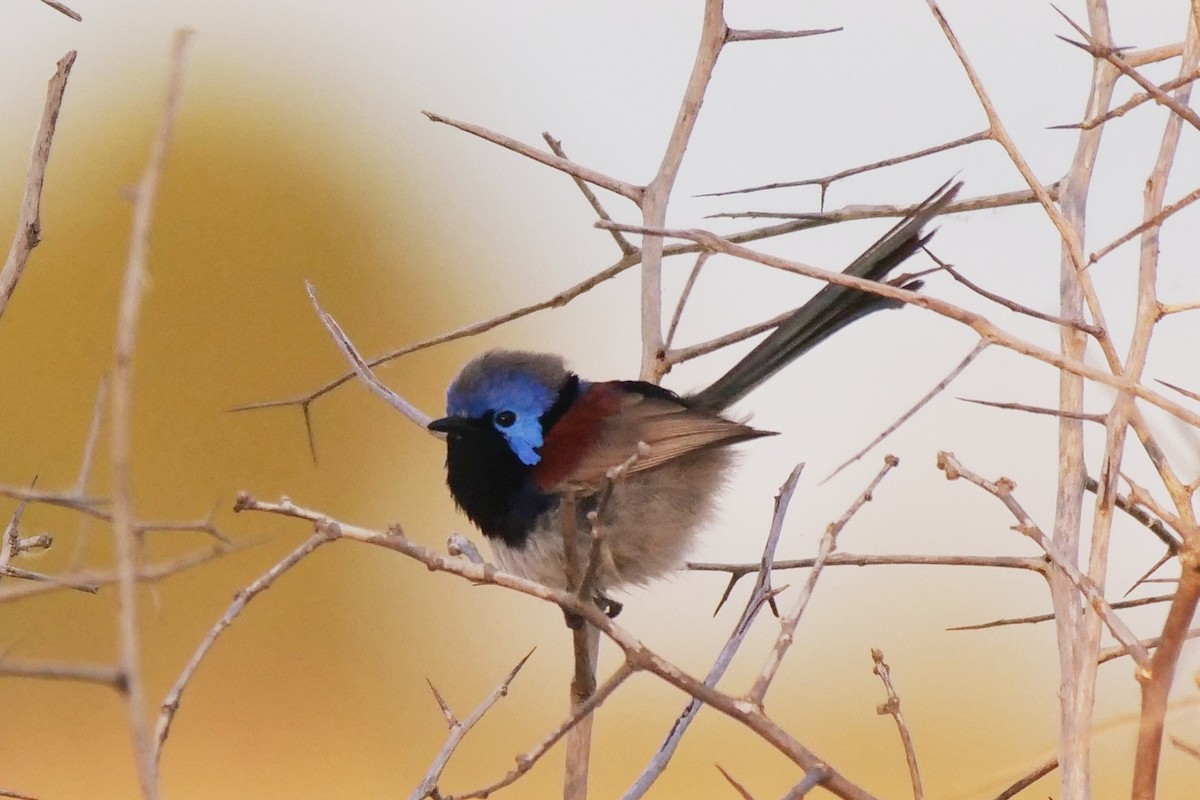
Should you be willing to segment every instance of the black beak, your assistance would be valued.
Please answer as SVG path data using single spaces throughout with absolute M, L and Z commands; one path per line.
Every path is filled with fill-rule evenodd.
M 449 416 L 438 419 L 435 419 L 426 426 L 429 430 L 442 433 L 449 435 L 461 435 L 471 430 L 475 427 L 472 420 L 465 417 L 457 416 Z

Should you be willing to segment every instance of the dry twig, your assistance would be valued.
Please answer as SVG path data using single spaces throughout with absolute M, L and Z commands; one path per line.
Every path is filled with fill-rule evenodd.
M 705 685 L 714 689 L 724 675 L 748 633 L 763 605 L 772 602 L 777 592 L 771 585 L 771 576 L 775 553 L 791 501 L 804 465 L 798 463 L 781 486 L 775 498 L 772 521 L 757 570 L 757 578 L 748 600 L 731 633 L 705 679 Z M 657 779 L 665 770 L 685 734 L 703 705 L 693 696 L 676 720 L 664 741 L 650 762 L 621 800 L 633 800 L 643 797 Z M 718 611 L 729 595 L 737 578 L 732 577 L 717 607 Z
M 823 788 L 844 800 L 872 800 L 873 796 L 831 767 L 772 720 L 759 708 L 711 688 L 652 651 L 605 615 L 594 603 L 581 601 L 574 592 L 556 589 L 505 572 L 487 564 L 475 564 L 465 559 L 444 556 L 411 541 L 396 527 L 384 533 L 332 520 L 322 514 L 302 507 L 289 500 L 273 503 L 263 502 L 243 492 L 239 497 L 234 510 L 276 514 L 306 520 L 314 524 L 336 527 L 340 538 L 358 541 L 398 552 L 423 564 L 427 569 L 457 575 L 474 583 L 499 586 L 555 604 L 563 610 L 577 614 L 616 644 L 625 655 L 627 670 L 648 672 L 692 696 L 746 727 L 809 773 L 821 775 Z
M 137 606 L 137 560 L 132 473 L 133 363 L 142 298 L 148 278 L 148 249 L 153 210 L 180 101 L 185 56 L 190 31 L 178 31 L 174 39 L 165 107 L 145 171 L 137 186 L 134 202 L 131 242 L 119 303 L 112 376 L 111 454 L 114 490 L 113 523 L 118 578 L 120 663 L 123 675 L 129 728 L 143 797 L 152 800 L 159 797 L 152 748 L 146 723 L 144 690 L 140 665 L 141 658 Z
M 887 696 L 885 703 L 879 705 L 876 710 L 879 715 L 891 715 L 897 726 L 909 771 L 913 792 L 914 800 L 923 800 L 924 793 L 911 735 L 900 709 L 901 701 L 891 681 L 890 669 L 885 661 L 882 651 L 873 648 L 871 653 L 874 664 L 873 672 L 880 678 Z
M 152 753 L 154 768 L 157 772 L 164 745 L 179 707 L 182 695 L 201 663 L 220 635 L 229 627 L 250 601 L 267 589 L 286 572 L 322 545 L 339 538 L 339 531 L 336 525 L 325 524 L 323 520 L 314 520 L 316 531 L 305 541 L 247 587 L 237 593 L 228 609 L 209 631 L 188 662 L 162 702 L 157 721 Z
M 466 719 L 459 721 L 452 713 L 435 688 L 430 684 L 440 709 L 449 722 L 450 733 L 422 780 L 410 795 L 410 800 L 424 800 L 430 796 L 441 797 L 437 790 L 437 785 L 441 775 L 458 745 L 470 731 L 499 700 L 507 695 L 511 683 L 532 654 L 532 649 L 510 671 L 506 676 L 472 712 Z
M 775 643 L 751 689 L 746 698 L 748 702 L 759 708 L 763 706 L 766 694 L 787 652 L 795 640 L 795 632 L 801 617 L 806 609 L 826 561 L 836 547 L 838 534 L 865 503 L 873 499 L 873 493 L 886 476 L 899 462 L 895 456 L 889 455 L 884 458 L 884 465 L 861 494 L 855 500 L 839 519 L 828 526 L 820 544 L 816 560 L 791 610 L 781 619 L 780 630 Z
M 59 61 L 54 75 L 49 81 L 46 100 L 40 125 L 36 135 L 27 176 L 18 227 L 0 274 L 0 316 L 1 318 L 22 275 L 32 251 L 41 241 L 41 196 L 54 133 L 68 79 L 77 54 L 72 49 Z

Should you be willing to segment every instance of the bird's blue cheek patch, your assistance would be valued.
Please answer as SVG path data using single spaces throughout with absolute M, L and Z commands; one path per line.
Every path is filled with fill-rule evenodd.
M 501 429 L 510 447 L 521 462 L 528 466 L 533 466 L 541 461 L 541 457 L 537 450 L 544 442 L 539 420 L 534 416 L 521 415 L 513 425 L 506 429 Z

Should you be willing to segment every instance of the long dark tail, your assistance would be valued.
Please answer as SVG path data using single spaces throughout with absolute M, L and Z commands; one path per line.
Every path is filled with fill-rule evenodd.
M 827 284 L 811 299 L 798 309 L 724 375 L 707 388 L 689 397 L 689 405 L 720 411 L 736 402 L 783 367 L 844 326 L 874 311 L 902 306 L 900 302 L 848 287 Z M 923 234 L 922 228 L 949 204 L 963 184 L 949 182 L 943 185 L 844 270 L 843 274 L 878 281 L 923 246 L 933 234 Z M 918 289 L 920 282 L 914 281 L 903 288 Z

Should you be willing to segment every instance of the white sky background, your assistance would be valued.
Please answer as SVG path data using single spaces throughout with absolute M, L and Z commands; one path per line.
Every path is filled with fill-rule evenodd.
M 369 158 L 367 192 L 420 199 L 447 248 L 445 264 L 493 314 L 551 295 L 610 264 L 619 254 L 567 177 L 420 116 L 422 108 L 479 124 L 539 146 L 544 129 L 561 139 L 572 159 L 622 179 L 643 183 L 656 169 L 691 66 L 701 13 L 699 2 L 219 2 L 75 2 L 84 24 L 73 23 L 32 0 L 9 0 L 0 12 L 0 107 L 11 122 L 0 128 L 0 174 L 23 175 L 28 143 L 54 62 L 70 47 L 80 51 L 63 112 L 63 135 L 83 139 L 72 119 L 98 120 L 157 107 L 164 83 L 170 34 L 181 25 L 196 29 L 186 98 L 219 95 L 232 111 L 262 103 L 289 110 L 280 125 L 312 125 L 301 147 Z M 891 441 L 823 488 L 816 484 L 938 381 L 975 344 L 972 332 L 917 309 L 875 315 L 831 341 L 742 404 L 758 426 L 785 434 L 747 447 L 726 516 L 697 555 L 706 559 L 755 559 L 770 510 L 770 496 L 797 459 L 809 463 L 781 554 L 811 554 L 820 531 L 866 483 L 885 451 L 900 454 L 902 465 L 846 534 L 845 549 L 860 552 L 1029 552 L 995 501 L 965 484 L 947 484 L 932 467 L 937 449 L 953 450 L 976 472 L 1016 479 L 1024 505 L 1049 525 L 1056 467 L 1053 422 L 959 403 L 954 396 L 1053 405 L 1058 381 L 1054 371 L 994 348 Z M 842 33 L 799 40 L 732 45 L 723 52 L 671 204 L 668 225 L 734 231 L 760 223 L 703 219 L 705 214 L 739 209 L 815 211 L 819 193 L 813 187 L 732 198 L 695 198 L 698 193 L 821 175 L 971 134 L 987 124 L 968 83 L 926 6 L 918 0 L 860 2 L 729 2 L 728 19 L 738 28 L 846 28 Z M 1015 139 L 1040 178 L 1049 183 L 1064 174 L 1077 134 L 1046 127 L 1080 120 L 1091 68 L 1087 56 L 1053 37 L 1075 35 L 1046 2 L 947 2 L 942 5 Z M 1059 240 L 1046 215 L 1030 207 L 958 215 L 942 222 L 933 250 L 983 286 L 1045 312 L 1057 310 Z M 491 333 L 485 343 L 559 350 L 588 378 L 633 377 L 638 365 L 636 277 L 632 272 L 566 308 Z M 714 257 L 694 293 L 677 341 L 696 342 L 796 305 L 818 288 L 809 281 Z M 963 179 L 967 196 L 1024 188 L 999 146 L 985 143 L 838 183 L 829 192 L 826 205 L 916 202 L 949 177 Z M 1108 128 L 1093 190 L 1087 252 L 1096 249 L 1140 221 L 1142 183 L 1154 158 L 1165 112 L 1145 106 Z M 840 268 L 891 224 L 879 221 L 836 226 L 758 245 L 817 266 Z M 1195 207 L 1181 214 L 1164 235 L 1159 293 L 1167 303 L 1199 299 Z M 1113 2 L 1113 28 L 1117 44 L 1144 47 L 1181 39 L 1185 2 Z M 1132 318 L 1137 247 L 1130 243 L 1092 269 L 1112 329 L 1124 343 Z M 1194 317 L 1166 321 L 1146 374 L 1197 389 Z M 713 583 L 681 580 L 636 593 L 627 621 L 658 644 L 690 634 L 657 625 L 647 601 L 710 606 Z M 914 625 L 925 628 L 1046 610 L 1050 601 L 1039 592 L 993 600 L 980 613 L 942 608 Z M 972 595 L 964 577 L 925 573 L 907 583 L 896 614 Z M 1125 533 L 1116 537 L 1112 584 L 1125 586 L 1148 565 L 1146 536 Z M 1200 170 L 1196 133 L 1187 129 L 1166 198 L 1170 202 L 1194 189 Z M 731 352 L 676 370 L 666 384 L 681 391 L 701 385 L 731 362 Z M 1155 416 L 1163 443 L 1181 455 L 1185 480 L 1196 466 L 1196 437 Z M 1022 336 L 1054 348 L 1057 334 L 1051 326 L 997 310 L 992 317 Z M 945 278 L 933 277 L 925 291 L 991 314 L 989 306 Z M 601 192 L 608 209 L 621 221 L 640 222 L 630 204 Z M 883 600 L 853 595 L 828 600 L 877 612 Z M 1089 411 L 1103 412 L 1112 398 L 1106 389 L 1088 388 Z M 971 575 L 1002 593 L 1024 577 Z M 667 286 L 678 289 L 691 260 L 668 263 Z M 404 315 L 406 299 L 380 297 L 379 315 Z M 1144 70 L 1156 81 L 1174 77 L 1177 61 Z M 1143 458 L 1133 456 L 1126 467 L 1153 486 Z M 1085 19 L 1082 1 L 1069 0 L 1060 7 L 1078 22 Z M 1100 449 L 1095 443 L 1088 453 L 1094 474 Z M 1132 91 L 1123 81 L 1117 103 Z

